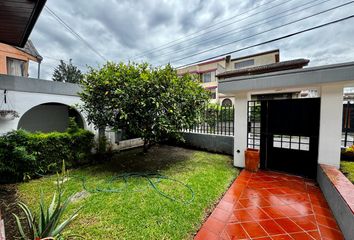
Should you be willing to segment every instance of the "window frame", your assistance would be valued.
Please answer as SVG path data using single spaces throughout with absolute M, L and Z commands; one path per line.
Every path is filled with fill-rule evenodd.
M 28 76 L 27 67 L 28 61 L 21 59 L 10 57 L 6 57 L 6 67 L 7 75 L 23 77 L 27 77 Z M 21 63 L 21 67 L 20 65 L 21 71 L 21 75 L 17 75 L 9 73 L 11 72 L 11 68 L 9 68 L 9 61 L 17 62 Z

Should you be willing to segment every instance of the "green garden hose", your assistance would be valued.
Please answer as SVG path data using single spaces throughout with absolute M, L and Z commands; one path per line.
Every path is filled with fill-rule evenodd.
M 120 193 L 124 191 L 128 188 L 128 178 L 133 177 L 138 177 L 145 178 L 148 182 L 151 187 L 160 195 L 172 201 L 179 202 L 185 204 L 190 204 L 194 200 L 195 194 L 193 190 L 190 186 L 186 184 L 181 181 L 162 175 L 158 173 L 146 173 L 132 172 L 130 173 L 126 173 L 114 176 L 106 180 L 108 187 L 104 188 L 100 187 L 90 188 L 87 185 L 87 181 L 85 176 L 69 176 L 72 177 L 77 178 L 81 180 L 83 189 L 88 192 L 93 193 Z M 166 180 L 174 182 L 183 186 L 183 187 L 187 188 L 191 195 L 190 199 L 186 201 L 172 197 L 158 188 L 157 184 L 163 180 Z M 113 188 L 109 186 L 113 184 L 113 182 L 123 178 L 124 186 L 120 188 Z M 133 192 L 143 191 L 143 189 L 138 190 L 134 190 Z M 156 179 L 155 181 L 152 179 Z

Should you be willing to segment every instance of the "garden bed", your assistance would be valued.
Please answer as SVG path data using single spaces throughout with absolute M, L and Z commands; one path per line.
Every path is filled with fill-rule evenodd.
M 354 184 L 354 162 L 352 161 L 341 161 L 341 165 L 340 169 L 343 174 L 347 176 L 346 177 Z
M 86 178 L 86 189 L 90 191 L 102 188 L 122 189 L 122 192 L 112 193 L 102 192 L 89 194 L 78 200 L 70 206 L 68 214 L 83 205 L 78 217 L 64 233 L 69 234 L 78 234 L 87 239 L 189 239 L 197 232 L 207 214 L 226 190 L 238 173 L 237 169 L 232 166 L 232 158 L 228 156 L 167 146 L 154 147 L 145 155 L 141 153 L 141 149 L 132 150 L 115 155 L 112 161 L 99 165 L 73 170 L 69 174 L 69 181 L 65 182 L 66 195 L 83 191 L 82 177 Z M 48 202 L 51 198 L 56 177 L 50 176 L 18 185 L 18 194 L 21 200 L 27 203 L 32 207 L 38 208 L 38 199 L 42 190 Z M 153 179 L 156 186 L 169 197 L 162 196 L 154 189 L 146 178 L 140 177 L 127 177 L 128 185 L 123 189 L 124 182 L 122 178 L 115 179 L 111 178 L 119 174 L 134 173 L 157 173 L 170 179 Z M 171 179 L 176 180 L 188 185 L 194 191 L 194 198 L 191 203 L 186 204 L 192 197 L 190 190 L 183 185 Z M 107 179 L 112 181 L 107 183 Z

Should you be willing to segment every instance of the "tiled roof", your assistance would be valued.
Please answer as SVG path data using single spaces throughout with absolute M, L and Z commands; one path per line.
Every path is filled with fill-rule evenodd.
M 252 67 L 241 69 L 237 69 L 224 72 L 220 73 L 215 76 L 225 78 L 229 77 L 242 76 L 249 75 L 253 75 L 271 72 L 287 70 L 299 68 L 301 68 L 305 66 L 309 63 L 310 60 L 306 59 L 294 59 L 296 60 L 292 60 L 275 63 L 264 65 Z
M 31 40 L 28 40 L 23 48 L 17 47 L 16 48 L 36 58 L 39 62 L 42 61 L 43 58 L 36 49 L 34 45 Z

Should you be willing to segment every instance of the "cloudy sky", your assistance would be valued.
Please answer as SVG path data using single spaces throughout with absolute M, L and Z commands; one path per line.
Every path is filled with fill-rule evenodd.
M 93 51 L 82 41 L 76 38 L 50 14 L 47 8 L 43 10 L 30 37 L 39 52 L 43 57 L 41 77 L 50 80 L 54 69 L 58 64 L 60 59 L 66 60 L 70 59 L 85 73 L 87 65 L 95 67 L 104 64 L 105 60 L 114 61 L 147 61 L 154 65 L 163 65 L 170 62 L 176 67 L 189 63 L 235 50 L 311 27 L 354 14 L 354 3 L 309 18 L 309 16 L 349 2 L 348 0 L 222 0 L 91 0 L 48 0 L 46 5 L 91 45 L 98 54 Z M 352 19 L 277 42 L 235 53 L 231 56 L 236 57 L 279 48 L 281 61 L 296 58 L 309 58 L 312 66 L 350 61 L 354 61 L 354 19 Z M 32 64 L 30 70 L 30 76 L 36 77 L 36 65 Z M 303 21 L 296 21 L 306 17 Z

